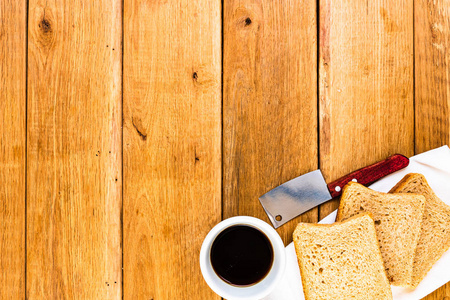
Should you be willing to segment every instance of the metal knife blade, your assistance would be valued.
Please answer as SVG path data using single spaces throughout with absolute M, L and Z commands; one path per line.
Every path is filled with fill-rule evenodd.
M 277 228 L 300 214 L 309 210 L 323 203 L 332 199 L 332 197 L 327 187 L 327 185 L 320 170 L 316 170 L 303 175 L 302 175 L 287 182 L 273 189 L 260 197 L 258 197 L 263 207 L 274 227 Z

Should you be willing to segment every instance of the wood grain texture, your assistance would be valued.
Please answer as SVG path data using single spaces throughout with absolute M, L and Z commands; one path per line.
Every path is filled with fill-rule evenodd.
M 320 5 L 319 89 L 320 151 L 320 167 L 328 183 L 354 170 L 376 162 L 396 153 L 411 156 L 414 152 L 413 60 L 413 0 L 397 1 L 367 1 L 323 0 Z M 320 206 L 320 218 L 324 217 L 337 208 L 339 202 L 335 200 Z
M 270 222 L 259 202 L 258 197 L 286 181 L 310 171 L 317 169 L 317 82 L 316 61 L 317 57 L 316 30 L 316 6 L 314 1 L 287 1 L 281 2 L 248 0 L 244 1 L 231 0 L 224 2 L 224 51 L 223 141 L 223 218 L 239 215 L 248 215 L 257 217 Z M 317 209 L 314 209 L 284 225 L 277 230 L 286 244 L 292 241 L 293 230 L 299 221 L 317 222 Z
M 415 0 L 414 32 L 415 54 L 415 99 L 416 133 L 415 148 L 416 154 L 450 143 L 450 7 L 448 1 L 444 0 L 433 1 L 429 0 Z M 450 300 L 450 282 L 423 299 L 430 300 Z
M 26 1 L 9 0 L 0 2 L 0 115 L 0 299 L 25 299 L 25 166 L 26 132 L 26 17 Z
M 124 17 L 124 299 L 220 299 L 206 284 L 201 275 L 198 258 L 202 241 L 208 232 L 221 218 L 221 0 L 144 1 L 134 0 L 125 0 Z
M 439 0 L 435 1 L 427 0 L 415 0 L 415 33 L 414 37 L 415 47 L 415 96 L 416 132 L 416 153 L 420 153 L 446 144 L 450 145 L 450 3 L 446 0 Z
M 423 300 L 450 300 L 450 283 L 448 283 L 446 284 L 429 295 L 422 299 Z
M 28 85 L 27 201 L 27 299 L 120 299 L 121 293 L 121 127 L 121 1 L 113 0 L 87 1 L 75 1 L 29 0 Z

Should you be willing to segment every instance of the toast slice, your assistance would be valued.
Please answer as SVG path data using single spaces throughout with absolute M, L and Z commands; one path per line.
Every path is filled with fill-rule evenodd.
M 413 277 L 412 284 L 414 288 L 421 282 L 436 261 L 438 261 L 441 257 L 450 247 L 450 207 L 437 197 L 422 174 L 411 173 L 407 175 L 395 186 L 391 189 L 390 193 L 416 193 L 424 195 L 426 200 L 421 232 L 415 254 L 413 270 Z
M 377 240 L 373 218 L 367 213 L 362 213 L 341 223 L 335 223 L 330 225 L 320 224 L 299 223 L 294 231 L 293 238 L 302 280 L 304 296 L 306 300 L 345 299 L 362 299 L 371 300 L 392 299 L 391 289 L 384 268 L 382 259 Z
M 363 211 L 370 212 L 373 216 L 379 244 L 389 281 L 394 285 L 408 287 L 412 286 L 413 265 L 415 252 L 419 238 L 423 216 L 425 199 L 424 196 L 415 194 L 390 194 L 378 192 L 370 189 L 356 182 L 351 182 L 344 187 L 341 198 L 336 220 L 341 221 L 353 216 Z

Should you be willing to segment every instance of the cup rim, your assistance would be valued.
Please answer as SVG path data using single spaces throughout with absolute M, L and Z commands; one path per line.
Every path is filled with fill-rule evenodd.
M 205 238 L 200 251 L 200 266 L 202 274 L 206 282 L 213 291 L 220 296 L 228 299 L 237 300 L 261 299 L 269 294 L 280 280 L 284 272 L 286 260 L 284 244 L 276 231 L 267 223 L 257 218 L 248 216 L 232 217 L 222 221 L 212 228 Z M 271 269 L 265 277 L 259 282 L 253 285 L 246 287 L 233 286 L 225 283 L 213 270 L 210 259 L 210 252 L 212 244 L 218 234 L 227 228 L 235 225 L 248 225 L 254 227 L 264 233 L 267 237 L 272 245 L 274 254 L 274 260 Z M 252 296 L 242 296 L 238 294 L 246 289 Z M 227 290 L 223 289 L 224 283 L 226 284 Z

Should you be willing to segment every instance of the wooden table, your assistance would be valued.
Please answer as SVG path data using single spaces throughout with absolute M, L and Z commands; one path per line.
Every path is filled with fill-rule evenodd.
M 207 232 L 220 220 L 236 215 L 252 215 L 268 221 L 258 201 L 258 196 L 289 179 L 320 167 L 328 181 L 395 153 L 411 156 L 450 142 L 450 10 L 447 0 L 360 1 L 328 0 L 313 1 L 227 0 L 71 0 L 3 0 L 0 4 L 0 267 L 0 299 L 219 299 L 206 285 L 201 276 L 198 260 L 200 245 Z M 337 207 L 336 200 L 300 216 L 278 230 L 285 243 L 290 243 L 292 230 L 299 221 L 316 222 Z M 441 300 L 450 298 L 450 283 L 425 299 Z

